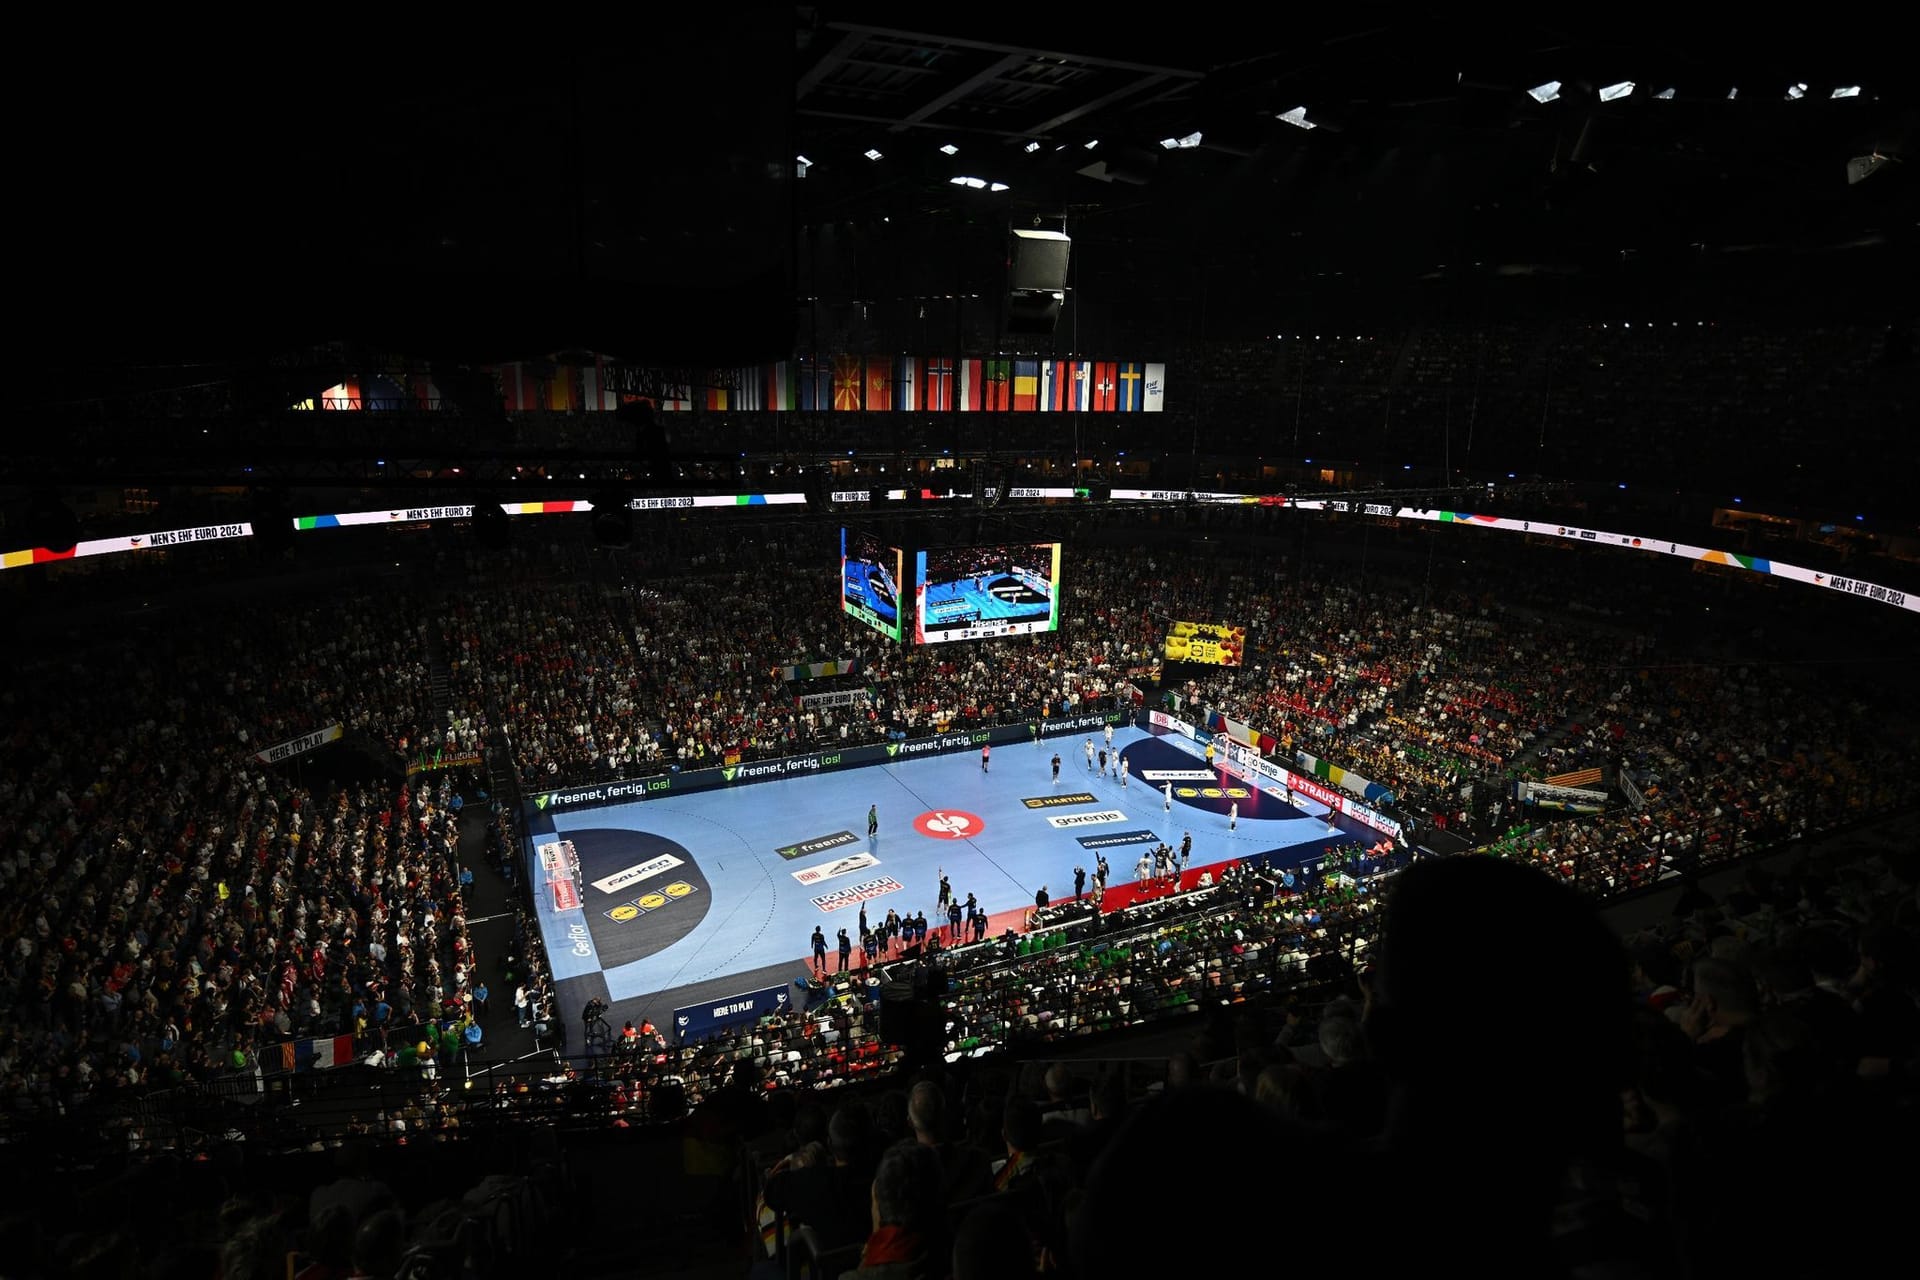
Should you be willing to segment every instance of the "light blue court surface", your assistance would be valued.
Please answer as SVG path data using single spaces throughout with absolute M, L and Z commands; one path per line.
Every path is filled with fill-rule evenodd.
M 932 627 L 959 620 L 991 622 L 1014 622 L 1048 618 L 1053 607 L 1047 579 L 1028 574 L 993 573 L 946 583 L 929 583 L 924 592 L 928 626 Z
M 849 604 L 867 607 L 890 626 L 896 626 L 898 617 L 898 592 L 891 576 L 884 567 L 866 561 L 850 560 L 846 562 L 843 586 L 845 598 Z
M 553 815 L 556 836 L 536 836 L 535 841 L 570 840 L 581 864 L 579 910 L 556 911 L 552 893 L 535 894 L 556 979 L 583 979 L 602 972 L 616 1016 L 640 1006 L 658 1021 L 690 987 L 706 998 L 729 978 L 790 980 L 811 959 L 810 936 L 818 926 L 828 942 L 828 969 L 838 968 L 837 931 L 845 927 L 857 947 L 860 906 L 875 923 L 889 911 L 925 911 L 933 925 L 941 870 L 963 903 L 970 892 L 990 914 L 1025 912 L 1043 884 L 1056 904 L 1073 896 L 1074 867 L 1093 869 L 1098 851 L 1110 862 L 1109 891 L 1133 883 L 1137 858 L 1162 840 L 1175 847 L 1191 831 L 1193 869 L 1270 854 L 1276 868 L 1316 859 L 1331 844 L 1379 838 L 1344 819 L 1341 835 L 1329 835 L 1326 806 L 1209 770 L 1191 740 L 1129 727 L 1115 731 L 1114 744 L 1125 750 L 1130 785 L 1088 767 L 1080 736 L 1001 746 L 985 773 L 975 751 Z M 878 835 L 867 837 L 869 806 L 877 808 Z M 1049 763 L 1057 751 L 1062 763 L 1057 783 Z M 995 935 L 1018 917 L 992 921 Z

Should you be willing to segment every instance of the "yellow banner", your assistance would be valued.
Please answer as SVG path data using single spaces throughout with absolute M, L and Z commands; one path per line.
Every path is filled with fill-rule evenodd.
M 1170 628 L 1164 644 L 1164 657 L 1169 661 L 1182 661 L 1236 667 L 1242 664 L 1245 651 L 1246 627 L 1185 621 L 1175 621 Z

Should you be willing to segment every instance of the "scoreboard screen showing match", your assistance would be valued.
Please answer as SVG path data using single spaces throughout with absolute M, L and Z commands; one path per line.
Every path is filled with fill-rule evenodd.
M 902 640 L 899 588 L 903 570 L 903 553 L 901 548 L 886 546 L 869 533 L 842 528 L 841 589 L 843 612 L 897 642 Z
M 916 640 L 923 644 L 1055 631 L 1059 627 L 1060 543 L 1036 543 L 924 550 L 916 554 Z

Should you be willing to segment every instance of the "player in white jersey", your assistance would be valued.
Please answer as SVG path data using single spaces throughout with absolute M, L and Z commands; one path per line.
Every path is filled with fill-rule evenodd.
M 1164 802 L 1164 810 L 1170 814 L 1171 809 L 1172 794 L 1171 782 L 1169 781 L 1163 784 Z
M 1107 746 L 1111 747 L 1113 740 L 1113 726 L 1109 723 L 1105 728 L 1105 741 Z
M 1092 771 L 1094 767 L 1095 748 L 1092 737 L 1089 737 L 1085 740 L 1084 749 L 1088 770 Z

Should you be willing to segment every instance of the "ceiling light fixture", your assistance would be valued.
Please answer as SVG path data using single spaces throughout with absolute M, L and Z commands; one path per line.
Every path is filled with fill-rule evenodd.
M 1623 81 L 1601 88 L 1598 95 L 1601 102 L 1609 102 L 1631 95 L 1635 88 L 1635 82 L 1629 81 Z
M 1029 141 L 1026 145 L 1024 149 L 1029 154 L 1036 152 L 1040 149 L 1040 144 L 1036 141 Z
M 957 154 L 958 147 L 950 143 L 941 146 L 939 150 L 950 156 Z
M 1831 94 L 1831 99 L 1854 98 L 1860 96 L 1861 90 L 1860 85 L 1835 87 Z
M 1562 82 L 1555 79 L 1526 90 L 1528 94 L 1536 103 L 1545 104 L 1559 99 Z
M 871 161 L 877 161 L 883 158 L 882 154 L 879 150 L 870 148 L 864 152 L 865 157 Z
M 1306 107 L 1298 106 L 1276 116 L 1279 120 L 1299 128 L 1309 130 L 1316 128 L 1316 124 L 1308 120 L 1306 116 Z

